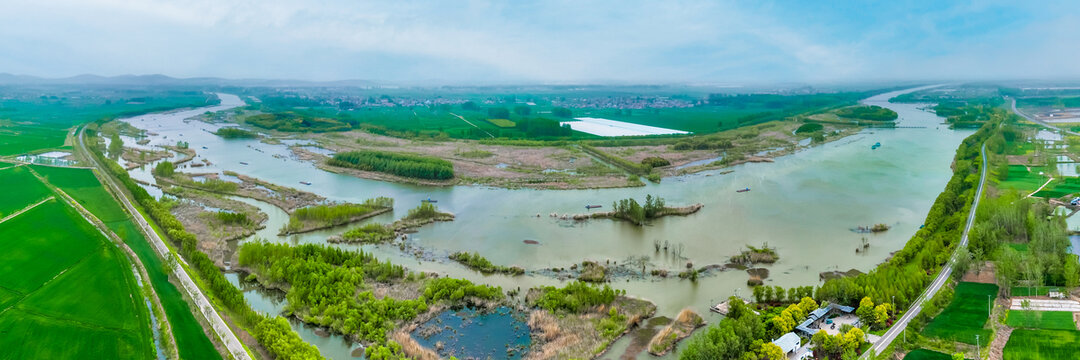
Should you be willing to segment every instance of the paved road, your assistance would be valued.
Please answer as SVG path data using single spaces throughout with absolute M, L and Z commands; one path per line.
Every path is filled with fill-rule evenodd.
M 172 270 L 174 276 L 181 282 L 183 290 L 194 300 L 201 313 L 224 344 L 234 359 L 241 360 L 251 360 L 251 357 L 241 343 L 203 293 L 194 283 L 187 272 L 177 263 Z M 164 260 L 174 256 L 157 233 L 149 225 L 133 205 L 127 194 L 122 189 L 98 162 L 85 147 L 84 138 L 84 129 L 80 129 L 78 137 L 78 148 L 92 164 L 102 172 L 100 176 L 102 182 L 112 188 L 113 192 L 132 216 L 153 247 Z
M 1075 132 L 1068 130 L 1062 129 L 1054 126 L 1041 120 L 1035 118 L 1019 111 L 1016 106 L 1016 102 L 1015 98 L 1007 97 L 1007 99 L 1011 101 L 1011 108 L 1013 112 L 1021 116 L 1030 121 L 1052 130 L 1058 131 L 1062 131 L 1070 135 L 1080 136 L 1080 133 Z
M 860 358 L 867 359 L 872 354 L 878 354 L 888 347 L 895 338 L 903 332 L 910 321 L 921 312 L 923 303 L 933 297 L 948 280 L 953 270 L 953 264 L 960 249 L 967 247 L 969 231 L 972 227 L 980 199 L 983 192 L 987 171 L 987 159 L 985 153 L 985 143 L 981 147 L 982 167 L 979 184 L 960 242 L 950 259 L 930 285 L 924 292 L 892 327 L 888 329 L 878 342 L 874 343 L 872 347 Z

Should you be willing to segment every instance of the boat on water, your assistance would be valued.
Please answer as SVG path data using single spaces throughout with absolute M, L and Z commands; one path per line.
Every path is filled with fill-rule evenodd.
M 735 192 L 739 192 L 737 193 L 749 192 L 751 189 L 749 187 L 745 187 L 747 188 L 740 189 Z
M 246 162 L 238 162 L 242 165 L 250 165 Z
M 205 146 L 202 146 L 202 149 L 209 149 Z
M 300 181 L 299 183 L 303 184 L 304 185 L 311 185 L 312 183 L 305 181 Z
M 881 143 L 880 142 L 876 142 L 871 148 L 872 150 L 881 147 Z
M 421 202 L 428 203 L 436 203 L 439 201 L 435 200 L 434 200 L 429 197 L 426 199 L 422 199 Z
M 600 208 L 603 206 L 601 205 L 586 205 L 585 208 L 588 209 Z

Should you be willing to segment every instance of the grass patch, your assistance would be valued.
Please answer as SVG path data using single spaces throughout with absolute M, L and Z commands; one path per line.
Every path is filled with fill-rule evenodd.
M 974 345 L 976 341 L 974 336 L 979 335 L 980 339 L 988 339 L 992 331 L 984 328 L 988 315 L 989 301 L 995 297 L 998 291 L 998 286 L 991 284 L 962 282 L 956 286 L 953 299 L 949 306 L 930 323 L 923 331 L 924 335 Z
M 1064 311 L 1041 311 L 1011 310 L 1008 314 L 1006 324 L 1012 327 L 1053 330 L 1076 330 L 1076 325 L 1073 319 L 1073 313 Z
M 1033 330 L 1019 329 L 1014 331 L 1004 349 L 1003 358 L 1013 360 L 1029 360 L 1074 359 L 1080 358 L 1080 331 L 1070 330 Z
M 905 355 L 904 360 L 952 360 L 951 355 L 946 354 L 934 351 L 923 349 L 917 349 L 912 351 Z

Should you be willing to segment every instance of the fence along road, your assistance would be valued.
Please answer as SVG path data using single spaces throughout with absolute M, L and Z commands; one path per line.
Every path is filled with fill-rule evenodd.
M 217 311 L 179 263 L 178 260 L 172 270 L 173 274 L 180 282 L 185 292 L 194 300 L 202 315 L 211 326 L 213 331 L 219 338 L 234 359 L 241 360 L 251 360 L 251 357 L 237 337 L 223 320 Z M 78 138 L 78 147 L 86 157 L 102 173 L 98 175 L 102 182 L 112 188 L 113 192 L 125 207 L 160 256 L 164 259 L 170 259 L 174 256 L 157 233 L 149 225 L 140 213 L 135 209 L 127 195 L 114 181 L 111 175 L 106 174 L 106 170 L 90 152 L 86 149 L 84 141 L 84 128 L 80 128 Z
M 948 280 L 953 270 L 953 266 L 959 250 L 967 246 L 969 232 L 972 227 L 980 199 L 983 192 L 987 171 L 987 158 L 985 154 L 985 142 L 981 148 L 982 166 L 979 185 L 967 219 L 967 222 L 961 237 L 961 241 L 954 251 L 954 253 L 935 279 L 925 291 L 901 317 L 868 351 L 864 353 L 861 359 L 869 359 L 870 355 L 879 353 L 888 347 L 895 338 L 905 330 L 909 322 L 921 312 L 923 303 L 932 298 Z

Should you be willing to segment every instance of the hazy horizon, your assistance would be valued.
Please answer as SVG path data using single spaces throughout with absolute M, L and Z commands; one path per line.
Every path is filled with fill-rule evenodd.
M 0 15 L 0 47 L 10 50 L 0 60 L 0 73 L 58 78 L 87 74 L 107 76 L 159 74 L 179 78 L 272 79 L 314 81 L 362 80 L 390 84 L 687 84 L 860 83 L 891 81 L 970 81 L 974 80 L 1080 78 L 1080 49 L 1070 45 L 1069 36 L 1080 32 L 1080 8 L 1063 1 L 1034 4 L 986 1 L 944 4 L 914 1 L 878 4 L 866 9 L 853 2 L 836 1 L 807 4 L 795 2 L 612 2 L 583 4 L 574 2 L 503 3 L 483 1 L 454 4 L 420 1 L 386 4 L 334 1 L 313 5 L 290 1 L 208 1 L 49 0 L 8 5 Z

